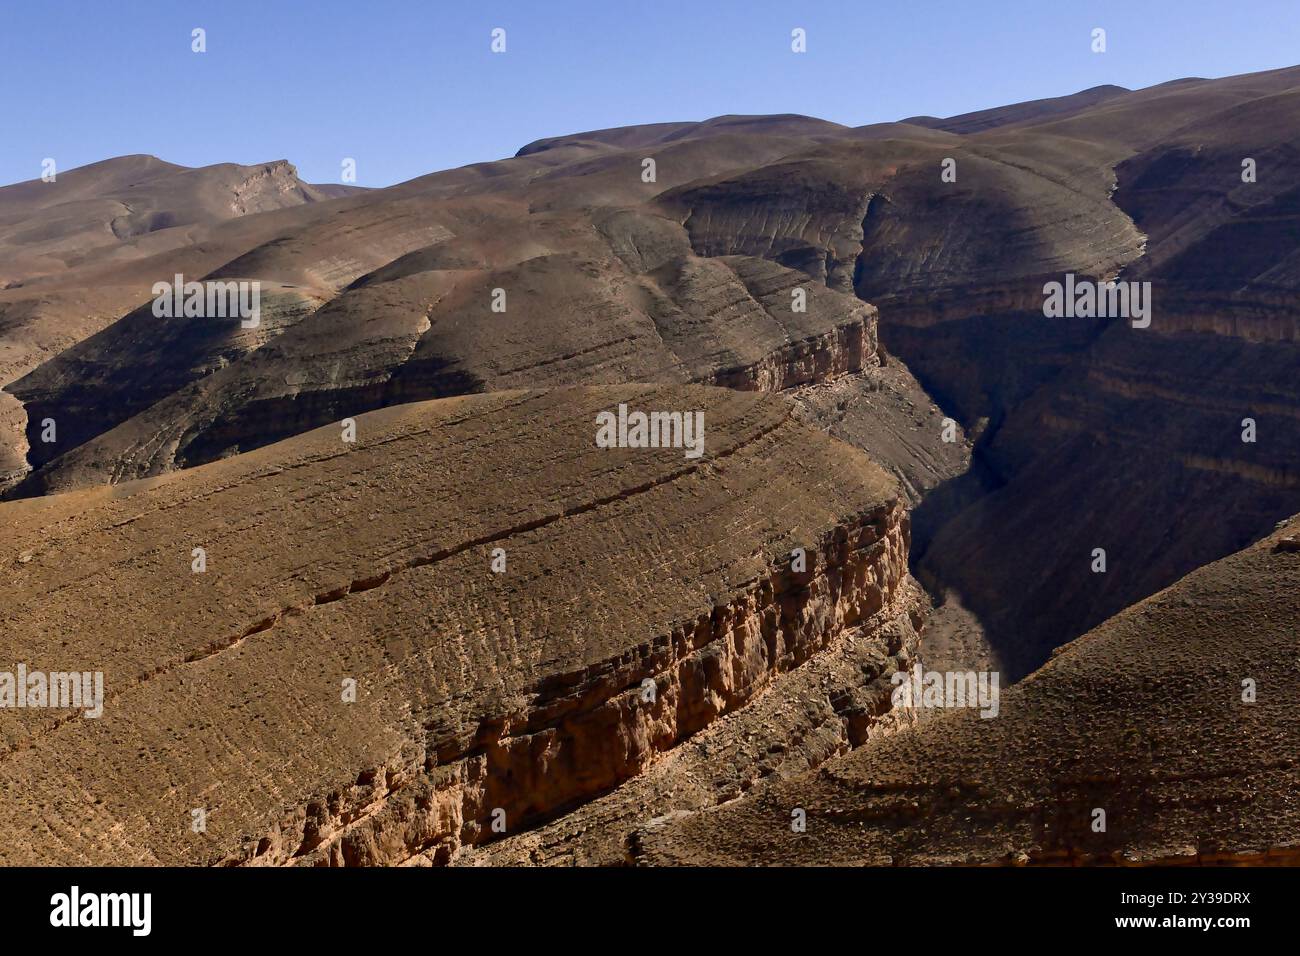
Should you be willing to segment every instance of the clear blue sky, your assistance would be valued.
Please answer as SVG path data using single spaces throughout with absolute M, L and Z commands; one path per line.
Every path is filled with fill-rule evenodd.
M 521 0 L 6 0 L 0 22 L 1 183 L 37 178 L 43 157 L 55 157 L 60 170 L 123 154 L 147 152 L 184 165 L 289 159 L 309 181 L 338 182 L 341 158 L 355 157 L 360 185 L 387 185 L 435 170 L 508 156 L 532 139 L 595 128 L 743 113 L 798 112 L 855 126 L 920 114 L 946 115 L 1112 83 L 1135 88 L 1189 75 L 1221 76 L 1300 63 L 1300 0 L 790 0 Z M 488 48 L 493 27 L 507 29 L 507 53 L 494 56 Z M 1099 26 L 1108 30 L 1108 52 L 1090 52 L 1090 31 Z M 208 53 L 191 53 L 191 28 L 206 28 Z M 793 27 L 807 30 L 808 53 L 789 51 Z

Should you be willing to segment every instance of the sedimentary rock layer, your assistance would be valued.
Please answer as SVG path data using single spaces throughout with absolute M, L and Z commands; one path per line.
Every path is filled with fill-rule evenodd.
M 36 671 L 102 671 L 106 696 L 99 719 L 68 710 L 0 708 L 0 825 L 5 863 L 395 863 L 415 857 L 443 861 L 464 847 L 514 834 L 605 792 L 851 635 L 875 642 L 875 629 L 903 615 L 908 521 L 892 481 L 861 454 L 798 423 L 781 399 L 714 388 L 623 386 L 493 394 L 402 406 L 358 417 L 354 444 L 334 425 L 251 453 L 157 479 L 0 505 L 5 593 L 3 655 Z M 705 455 L 692 460 L 679 448 L 597 448 L 595 415 L 622 402 L 644 410 L 703 411 Z M 900 637 L 880 640 L 885 657 L 904 649 Z M 806 549 L 806 571 L 790 563 L 794 548 Z M 875 716 L 865 701 L 858 722 Z

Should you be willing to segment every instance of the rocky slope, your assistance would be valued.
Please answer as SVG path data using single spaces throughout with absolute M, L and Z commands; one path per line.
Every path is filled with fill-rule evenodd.
M 1038 672 L 1001 694 L 999 715 L 987 720 L 970 710 L 950 711 L 832 761 L 816 772 L 774 785 L 722 807 L 652 822 L 628 838 L 639 863 L 876 865 L 1035 863 L 1294 863 L 1300 859 L 1300 728 L 1298 721 L 1295 622 L 1300 612 L 1300 518 L 1245 551 L 1204 567 L 1062 649 Z M 791 832 L 794 809 L 806 812 L 806 832 Z
M 147 303 L 9 387 L 27 412 L 28 462 L 38 470 L 21 494 L 149 475 L 252 448 L 336 418 L 392 403 L 486 389 L 634 380 L 713 383 L 778 391 L 875 366 L 875 315 L 872 307 L 772 263 L 750 257 L 699 258 L 682 226 L 655 209 L 540 209 L 552 175 L 534 171 L 571 147 L 502 163 L 532 167 L 525 191 L 507 171 L 490 183 L 453 189 L 438 175 L 359 200 L 340 200 L 331 219 L 313 211 L 296 229 L 247 250 L 206 275 L 211 279 L 257 281 L 264 285 L 266 320 L 252 333 L 231 320 L 158 320 Z M 220 232 L 223 245 L 283 229 L 283 220 L 251 215 Z M 605 175 L 588 162 L 569 162 L 557 195 L 572 203 L 572 177 L 589 189 Z M 625 163 L 609 183 L 633 202 L 640 180 Z M 40 443 L 41 422 L 63 422 L 58 442 Z M 735 145 L 724 145 L 705 162 L 732 163 Z M 663 147 L 665 166 L 693 141 Z
M 320 424 L 397 402 L 487 389 L 636 380 L 715 383 L 743 389 L 780 390 L 876 365 L 874 309 L 813 284 L 802 289 L 801 275 L 757 259 L 703 260 L 683 253 L 634 276 L 608 248 L 591 259 L 572 251 L 536 257 L 498 272 L 424 271 L 376 278 L 353 288 L 312 313 L 291 292 L 276 300 L 263 329 L 245 332 L 234 321 L 180 320 L 157 335 L 158 321 L 145 309 L 14 386 L 26 404 L 33 431 L 47 418 L 69 422 L 59 442 L 33 448 L 32 463 L 47 466 L 22 489 L 60 490 L 99 481 L 145 476 L 252 448 Z M 169 374 L 143 382 L 137 361 L 146 338 L 151 353 L 167 351 Z M 506 289 L 506 312 L 492 311 L 493 289 Z M 796 286 L 808 301 L 804 312 L 790 308 Z
M 1110 202 L 1129 216 L 1144 238 L 1140 256 L 1121 263 L 1123 280 L 1151 283 L 1151 326 L 1137 329 L 1125 320 L 1052 319 L 1010 301 L 992 314 L 965 306 L 940 325 L 889 309 L 882 297 L 882 339 L 911 362 L 919 378 L 967 425 L 980 430 L 971 474 L 918 514 L 918 567 L 923 579 L 958 592 L 1017 676 L 1042 663 L 1052 648 L 1202 565 L 1244 547 L 1300 507 L 1295 449 L 1300 446 L 1300 395 L 1295 390 L 1297 302 L 1293 138 L 1300 71 L 1293 69 L 1213 81 L 1190 81 L 1114 96 L 1101 109 L 970 137 L 1035 160 L 1063 139 L 1090 141 L 1117 185 Z M 1094 574 L 1092 556 L 1099 547 L 1107 552 L 1108 571 Z M 1243 182 L 1243 159 L 1250 157 L 1260 169 L 1255 182 Z
M 250 167 L 227 163 L 193 170 L 144 155 L 120 157 L 72 170 L 57 170 L 53 181 L 34 180 L 0 188 L 0 388 L 111 324 L 149 297 L 152 284 L 180 272 L 198 276 L 228 260 L 231 247 L 211 238 L 208 230 L 229 222 L 232 236 L 240 235 L 257 213 L 321 205 L 336 197 L 363 192 L 352 186 L 318 186 L 301 182 L 293 166 L 283 160 Z M 27 416 L 21 402 L 8 392 L 0 392 L 0 489 L 14 483 L 28 470 Z M 273 216 L 260 219 L 261 227 L 273 231 Z
M 696 382 L 790 392 L 808 420 L 866 448 L 901 479 L 917 509 L 917 569 L 935 594 L 970 612 L 994 655 L 1021 676 L 1058 645 L 1198 566 L 1243 546 L 1300 505 L 1293 455 L 1298 404 L 1289 371 L 1296 363 L 1292 144 L 1299 70 L 1124 90 L 1109 88 L 942 121 L 919 120 L 852 130 L 803 117 L 740 117 L 575 134 L 532 143 L 511 159 L 427 176 L 396 187 L 193 227 L 187 241 L 156 248 L 135 237 L 119 283 L 176 274 L 263 283 L 265 318 L 256 331 L 209 319 L 156 320 L 142 292 L 118 322 L 53 357 L 6 387 L 0 409 L 11 435 L 8 483 L 20 497 L 142 477 L 216 460 L 343 417 L 400 402 L 497 389 L 627 381 Z M 1044 319 L 1043 285 L 1066 275 L 1152 282 L 1152 324 L 1142 330 L 1110 319 Z M 93 304 L 63 288 L 20 321 L 42 329 Z M 93 258 L 60 279 L 82 290 L 102 290 L 106 267 Z M 1104 576 L 1090 571 L 1098 547 L 1117 562 Z M 1243 153 L 1257 163 L 1256 182 L 1241 182 Z M 1240 441 L 1245 418 L 1257 423 L 1258 441 Z M 902 360 L 882 374 L 880 345 Z M 1182 520 L 1213 508 L 1217 522 Z M 40 440 L 52 419 L 58 440 Z
M 3 504 L 4 656 L 35 670 L 103 671 L 103 716 L 45 709 L 1 709 L 5 863 L 395 863 L 422 856 L 442 863 L 460 849 L 521 831 L 609 791 L 832 648 L 858 641 L 880 675 L 914 652 L 916 604 L 907 580 L 908 521 L 891 480 L 857 451 L 798 424 L 781 400 L 715 388 L 622 387 L 507 393 L 396 407 L 357 418 L 355 443 L 344 443 L 338 424 L 219 463 L 145 482 Z M 625 402 L 639 408 L 703 411 L 706 454 L 691 460 L 679 448 L 605 449 L 593 445 L 595 415 Z M 868 696 L 836 705 L 861 739 L 883 709 Z M 814 764 L 825 747 L 789 743 Z M 206 570 L 193 572 L 193 548 L 205 549 Z
M 0 286 L 9 287 L 62 271 L 94 257 L 113 253 L 125 259 L 123 243 L 152 233 L 231 219 L 254 213 L 312 203 L 357 191 L 353 187 L 309 185 L 298 178 L 295 167 L 283 160 L 252 166 L 222 164 L 195 169 L 165 162 L 153 156 L 139 155 L 116 158 L 74 169 L 56 172 L 52 181 L 37 179 L 0 188 L 0 247 L 7 251 L 0 272 Z M 157 238 L 179 243 L 187 238 L 183 232 Z

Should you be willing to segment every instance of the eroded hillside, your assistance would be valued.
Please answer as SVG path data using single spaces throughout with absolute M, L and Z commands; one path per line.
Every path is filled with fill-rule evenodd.
M 782 400 L 720 389 L 619 386 L 455 398 L 379 411 L 357 418 L 354 444 L 335 425 L 231 459 L 157 479 L 2 505 L 5 655 L 35 671 L 103 671 L 102 716 L 35 708 L 2 710 L 4 863 L 266 863 L 394 864 L 422 856 L 443 862 L 460 849 L 525 829 L 600 795 L 671 755 L 681 743 L 829 654 L 846 660 L 797 719 L 783 759 L 803 768 L 861 741 L 888 709 L 888 694 L 871 686 L 911 660 L 921 611 L 907 574 L 908 520 L 894 483 L 862 454 L 797 423 Z M 679 448 L 596 448 L 595 416 L 619 405 L 704 414 L 705 454 L 691 459 Z M 764 753 L 746 751 L 709 798 L 717 801 L 766 772 Z

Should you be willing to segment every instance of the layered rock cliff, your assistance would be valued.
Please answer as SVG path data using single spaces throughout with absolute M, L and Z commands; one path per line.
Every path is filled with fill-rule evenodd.
M 106 695 L 101 718 L 40 708 L 0 711 L 7 799 L 0 803 L 0 826 L 24 837 L 4 841 L 6 862 L 348 864 L 432 860 L 545 823 L 665 760 L 681 746 L 851 642 L 870 652 L 855 664 L 863 687 L 911 659 L 920 612 L 906 574 L 908 519 L 891 480 L 858 452 L 798 424 L 783 400 L 713 387 L 622 387 L 486 394 L 359 415 L 354 444 L 335 425 L 231 459 L 150 481 L 0 505 L 5 545 L 5 655 L 34 669 L 102 671 Z M 682 448 L 597 448 L 593 441 L 597 413 L 618 406 L 703 412 L 704 456 L 689 459 Z M 866 739 L 888 703 L 842 676 L 833 711 L 846 743 Z M 845 747 L 811 736 L 788 747 L 811 764 Z
M 642 772 L 686 741 L 859 629 L 861 642 L 881 641 L 881 627 L 907 615 L 899 590 L 906 573 L 906 518 L 896 503 L 838 526 L 807 552 L 811 571 L 798 574 L 779 564 L 720 606 L 614 658 L 576 672 L 549 675 L 544 683 L 525 689 L 526 709 L 481 713 L 474 726 L 453 734 L 453 728 L 430 724 L 422 760 L 364 769 L 354 785 L 294 811 L 257 842 L 250 858 L 248 845 L 224 862 L 324 865 L 394 865 L 420 857 L 434 863 L 448 862 L 462 849 L 528 829 L 602 795 Z M 866 739 L 866 729 L 889 712 L 887 695 L 872 708 L 855 711 L 857 744 Z M 891 672 L 915 649 L 898 642 L 883 661 Z

